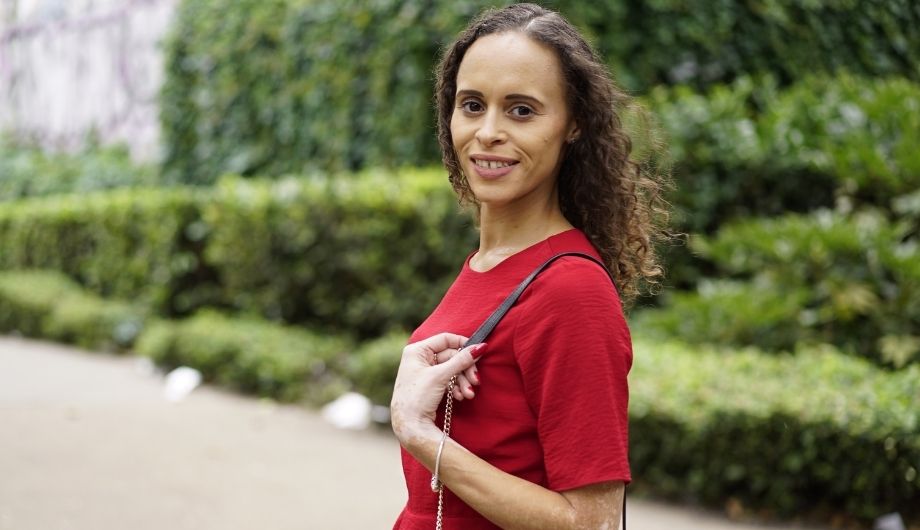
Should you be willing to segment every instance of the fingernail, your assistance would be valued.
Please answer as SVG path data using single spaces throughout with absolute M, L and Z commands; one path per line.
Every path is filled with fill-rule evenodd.
M 487 345 L 487 343 L 481 343 L 476 345 L 475 345 L 470 349 L 470 353 L 474 360 L 479 358 L 484 352 Z
M 473 390 L 472 386 L 467 386 L 467 390 L 471 393 L 473 392 Z

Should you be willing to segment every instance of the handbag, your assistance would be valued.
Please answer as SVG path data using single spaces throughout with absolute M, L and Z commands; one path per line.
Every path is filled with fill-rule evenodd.
M 486 339 L 534 279 L 555 261 L 563 257 L 570 256 L 580 257 L 591 261 L 599 265 L 609 276 L 609 272 L 604 264 L 592 256 L 578 252 L 563 252 L 551 257 L 538 267 L 522 281 L 477 329 L 462 347 L 461 349 L 481 343 Z M 438 469 L 444 442 L 449 435 L 452 417 L 452 391 L 456 381 L 456 376 L 453 376 L 447 384 L 443 432 L 444 434 L 439 445 L 436 461 L 436 467 L 431 484 L 432 490 L 438 493 L 438 502 L 436 524 L 436 530 L 442 530 L 443 520 L 443 486 L 438 479 Z M 626 530 L 626 495 L 624 489 L 622 512 L 622 521 L 621 530 Z

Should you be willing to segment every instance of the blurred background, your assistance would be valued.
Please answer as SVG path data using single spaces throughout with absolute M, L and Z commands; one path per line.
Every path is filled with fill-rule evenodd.
M 478 240 L 471 217 L 458 209 L 438 160 L 432 97 L 433 69 L 440 49 L 489 1 L 471 0 L 2 0 L 0 15 L 0 332 L 147 357 L 163 369 L 191 366 L 208 382 L 277 401 L 321 405 L 351 391 L 385 406 L 407 333 L 431 311 Z M 920 3 L 912 0 L 560 0 L 544 3 L 576 23 L 606 59 L 618 83 L 635 95 L 638 106 L 619 109 L 635 136 L 637 160 L 672 173 L 673 228 L 686 236 L 662 249 L 669 275 L 664 287 L 640 300 L 628 311 L 637 351 L 631 378 L 631 459 L 638 493 L 774 520 L 807 518 L 838 527 L 869 528 L 886 514 L 897 514 L 909 528 L 920 528 Z

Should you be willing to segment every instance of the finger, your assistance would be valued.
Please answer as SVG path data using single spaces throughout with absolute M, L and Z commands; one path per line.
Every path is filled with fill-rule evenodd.
M 455 354 L 447 361 L 432 368 L 442 372 L 441 376 L 447 378 L 451 377 L 462 372 L 468 368 L 474 365 L 475 361 L 483 354 L 486 348 L 486 343 L 481 343 L 469 348 L 466 348 Z
M 475 395 L 475 391 L 471 383 L 467 378 L 467 377 L 461 374 L 462 375 L 458 375 L 457 380 L 455 387 L 459 389 L 463 397 L 467 399 L 472 399 Z
M 451 349 L 458 349 L 468 340 L 463 336 L 450 333 L 441 333 L 415 343 L 412 345 L 422 351 L 433 353 L 439 353 L 444 350 Z
M 467 369 L 462 373 L 468 381 L 473 385 L 479 385 L 480 381 L 477 368 L 475 364 Z
M 460 401 L 464 400 L 464 397 L 462 392 L 461 391 L 459 386 L 454 386 L 452 390 L 452 394 L 455 401 Z

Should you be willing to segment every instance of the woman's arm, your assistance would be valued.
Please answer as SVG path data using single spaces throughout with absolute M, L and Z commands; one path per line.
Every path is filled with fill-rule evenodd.
M 622 482 L 607 482 L 586 486 L 563 492 L 556 492 L 502 471 L 468 451 L 452 440 L 448 440 L 442 452 L 439 477 L 445 486 L 483 516 L 504 529 L 616 529 L 619 521 L 624 487 Z M 409 453 L 430 470 L 434 468 L 437 448 L 443 433 L 434 424 L 435 412 L 450 378 L 473 366 L 485 347 L 481 345 L 478 351 L 472 348 L 456 353 L 464 339 L 456 335 L 441 334 L 408 346 L 404 350 L 391 405 L 394 433 Z M 442 364 L 438 364 L 434 354 L 442 354 Z

